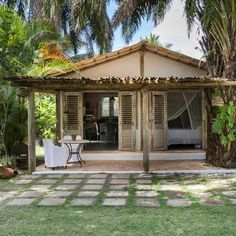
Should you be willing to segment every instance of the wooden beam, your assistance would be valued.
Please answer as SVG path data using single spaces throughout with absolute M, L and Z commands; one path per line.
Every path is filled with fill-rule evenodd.
M 148 104 L 149 104 L 148 88 L 146 87 L 145 86 L 142 90 L 142 128 L 143 140 L 142 138 L 143 144 L 143 167 L 145 172 L 148 172 L 149 170 L 149 153 L 150 149 L 149 144 L 149 108 Z
M 140 50 L 139 55 L 140 53 L 140 76 L 143 77 L 144 77 L 144 50 Z
M 61 138 L 61 113 L 60 98 L 60 92 L 57 92 L 56 97 L 56 141 L 58 145 L 58 140 L 62 139 Z
M 32 174 L 33 171 L 35 171 L 36 165 L 36 158 L 35 143 L 35 139 L 36 135 L 35 130 L 35 95 L 34 90 L 30 90 L 29 92 L 28 103 L 28 173 L 31 174 Z

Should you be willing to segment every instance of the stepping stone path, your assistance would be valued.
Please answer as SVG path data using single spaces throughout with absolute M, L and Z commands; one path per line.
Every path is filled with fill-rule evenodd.
M 124 206 L 126 203 L 126 199 L 124 198 L 106 198 L 103 203 L 104 206 Z
M 41 200 L 38 204 L 38 205 L 43 206 L 60 206 L 64 204 L 66 200 L 66 198 L 45 198 Z
M 156 200 L 158 199 L 152 198 L 138 198 L 140 199 L 136 199 L 135 204 L 137 206 L 142 206 L 151 207 L 155 207 L 160 206 L 160 203 Z
M 236 205 L 236 175 L 206 175 L 202 176 L 198 175 L 178 175 L 178 177 L 171 175 L 131 174 L 104 174 L 106 173 L 92 174 L 81 173 L 77 174 L 56 174 L 32 175 L 23 175 L 9 181 L 0 188 L 0 207 L 23 206 L 59 206 L 63 207 L 104 205 L 102 206 L 125 206 L 129 198 L 129 204 L 139 207 L 156 207 L 164 205 L 174 207 L 192 206 L 192 197 L 194 200 L 194 204 L 213 206 L 220 206 L 226 204 Z
M 77 198 L 73 200 L 72 200 L 70 204 L 73 206 L 87 206 L 94 205 L 96 201 L 96 198 Z
M 135 193 L 136 197 L 154 197 L 158 195 L 159 194 L 155 191 L 136 191 L 136 195 Z
M 190 200 L 184 199 L 171 199 L 167 201 L 167 205 L 170 206 L 176 207 L 179 206 L 177 207 L 182 206 L 190 206 L 192 204 Z
M 30 205 L 37 199 L 35 198 L 16 198 L 7 203 L 7 205 L 17 206 Z

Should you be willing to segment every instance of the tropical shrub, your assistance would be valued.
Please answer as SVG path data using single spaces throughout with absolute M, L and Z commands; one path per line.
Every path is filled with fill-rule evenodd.
M 55 95 L 49 94 L 36 94 L 36 99 L 35 97 L 36 104 L 36 108 L 35 113 L 36 117 L 36 128 L 37 132 L 36 133 L 36 137 L 39 139 L 47 138 L 51 139 L 55 141 L 56 135 L 56 108 Z
M 230 104 L 225 104 L 224 106 L 220 107 L 218 113 L 216 117 L 213 121 L 212 128 L 213 132 L 214 132 L 219 135 L 221 144 L 228 148 L 229 149 L 231 148 L 232 142 L 236 140 L 236 129 L 235 125 L 236 113 L 236 105 L 232 102 L 228 103 Z

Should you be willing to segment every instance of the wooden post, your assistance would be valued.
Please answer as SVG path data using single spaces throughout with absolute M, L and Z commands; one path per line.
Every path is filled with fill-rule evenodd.
M 36 165 L 36 160 L 35 141 L 35 136 L 36 138 L 35 129 L 35 97 L 34 90 L 31 89 L 29 92 L 28 103 L 28 173 L 31 174 L 32 174 L 33 171 L 35 171 Z
M 146 87 L 145 86 L 142 90 L 142 128 L 143 140 L 142 138 L 143 144 L 143 167 L 145 172 L 148 172 L 149 170 L 149 153 L 150 149 L 149 144 L 149 114 L 148 97 L 149 99 L 148 92 L 148 88 Z
M 59 144 L 58 141 L 59 140 L 61 139 L 61 111 L 60 98 L 60 94 L 59 91 L 56 95 L 56 140 L 57 144 Z

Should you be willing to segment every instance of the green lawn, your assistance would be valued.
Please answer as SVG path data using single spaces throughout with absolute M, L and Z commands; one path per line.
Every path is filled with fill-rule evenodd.
M 144 207 L 137 207 L 133 205 L 134 198 L 133 193 L 128 197 L 126 206 L 118 207 L 105 207 L 101 204 L 104 198 L 104 194 L 101 194 L 96 205 L 87 207 L 71 206 L 68 204 L 58 207 L 44 207 L 34 204 L 30 206 L 20 207 L 7 206 L 0 208 L 0 235 L 66 235 L 70 236 L 75 235 L 100 235 L 104 236 L 109 235 L 185 235 L 236 235 L 236 206 L 227 203 L 223 206 L 202 206 L 195 203 L 189 207 L 169 207 L 163 204 L 159 207 L 152 208 Z M 15 182 L 19 177 L 8 180 L 0 180 L 0 190 L 4 189 L 4 185 Z M 207 184 L 207 180 L 205 176 L 195 176 L 194 179 L 197 183 Z M 186 181 L 177 176 L 173 177 L 177 181 Z M 163 196 L 160 194 L 160 202 Z M 76 197 L 76 194 L 70 198 Z M 130 193 L 134 190 L 131 188 Z M 226 177 L 222 176 L 222 180 Z
M 0 235 L 104 235 L 194 235 L 236 235 L 236 208 L 231 206 L 217 207 L 192 207 L 182 208 L 164 207 L 156 208 L 130 207 L 121 207 L 117 208 L 111 207 L 42 207 L 31 206 L 33 207 L 20 207 L 22 208 L 11 207 L 0 212 Z

